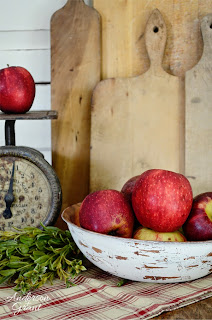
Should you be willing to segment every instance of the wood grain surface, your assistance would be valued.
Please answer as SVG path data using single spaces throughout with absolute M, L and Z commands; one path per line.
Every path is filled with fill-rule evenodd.
M 158 316 L 151 319 L 163 320 L 161 319 L 172 320 L 198 320 L 202 319 L 203 320 L 211 320 L 212 318 L 212 297 L 201 301 L 194 303 L 191 304 L 182 308 L 177 309 L 173 311 L 167 312 L 165 312 Z
M 113 77 L 124 77 L 135 76 L 148 70 L 150 64 L 144 41 L 144 32 L 146 22 L 152 11 L 157 8 L 163 16 L 167 29 L 168 38 L 163 61 L 163 66 L 166 71 L 178 76 L 184 76 L 186 71 L 192 68 L 199 60 L 202 54 L 203 44 L 200 29 L 200 21 L 206 14 L 210 14 L 212 10 L 212 0 L 162 0 L 132 0 L 128 1 L 124 0 L 120 0 L 116 1 L 112 0 L 93 0 L 93 4 L 100 14 L 102 23 L 102 75 L 103 79 Z
M 212 14 L 205 16 L 202 20 L 201 25 L 201 29 L 203 37 L 204 45 L 203 55 L 197 65 L 187 72 L 186 73 L 185 81 L 186 97 L 186 136 L 185 173 L 191 183 L 194 195 L 195 195 L 208 191 L 212 191 L 212 168 L 211 164 L 212 160 L 212 103 L 211 105 L 212 97 L 212 59 L 211 61 L 212 53 Z
M 52 123 L 52 164 L 61 182 L 63 195 L 63 201 L 62 210 L 72 204 L 79 202 L 87 195 L 89 186 L 90 126 L 90 103 L 92 91 L 96 84 L 100 79 L 100 20 L 99 15 L 94 9 L 89 7 L 81 0 L 68 0 L 67 4 L 53 15 L 51 21 L 51 78 L 52 76 L 51 89 L 52 109 L 58 110 L 58 120 Z M 63 228 L 67 228 L 66 224 L 59 218 L 56 226 Z
M 36 120 L 53 119 L 57 119 L 58 115 L 58 112 L 54 110 L 47 110 L 49 111 L 43 110 L 39 110 L 41 111 L 30 111 L 26 113 L 22 114 L 8 114 L 1 112 L 0 113 L 0 120 Z
M 144 37 L 146 47 L 151 64 L 148 71 L 136 77 L 124 78 L 114 78 L 105 80 L 99 83 L 94 91 L 92 102 L 91 123 L 91 145 L 90 168 L 90 190 L 92 191 L 111 188 L 120 190 L 125 182 L 130 178 L 140 174 L 148 169 L 157 168 L 165 169 L 178 172 L 182 172 L 183 153 L 182 147 L 183 143 L 181 133 L 183 129 L 182 125 L 184 117 L 180 102 L 180 83 L 179 78 L 171 75 L 164 71 L 162 67 L 162 63 L 167 36 L 165 23 L 159 11 L 155 9 L 150 16 L 147 23 Z

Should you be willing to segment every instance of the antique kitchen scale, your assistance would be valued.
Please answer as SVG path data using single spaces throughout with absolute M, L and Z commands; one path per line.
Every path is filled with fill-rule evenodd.
M 0 147 L 0 230 L 14 230 L 13 227 L 20 228 L 28 226 L 37 227 L 41 228 L 41 222 L 45 225 L 53 225 L 58 217 L 61 208 L 62 200 L 62 194 L 59 180 L 53 168 L 44 158 L 43 154 L 37 150 L 29 147 L 19 146 L 15 146 L 15 120 L 34 120 L 57 119 L 57 111 L 49 110 L 51 111 L 31 111 L 24 114 L 0 114 L 0 120 L 5 120 L 5 146 Z

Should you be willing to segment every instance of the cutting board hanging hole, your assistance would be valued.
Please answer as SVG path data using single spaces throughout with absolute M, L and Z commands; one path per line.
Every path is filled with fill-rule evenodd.
M 150 16 L 146 26 L 145 35 L 145 42 L 147 51 L 150 61 L 150 69 L 156 70 L 162 68 L 162 64 L 164 53 L 166 41 L 167 34 L 166 31 L 166 26 L 162 16 L 159 10 L 155 9 Z

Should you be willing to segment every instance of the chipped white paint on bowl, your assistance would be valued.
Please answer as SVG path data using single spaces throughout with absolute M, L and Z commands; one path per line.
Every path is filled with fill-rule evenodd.
M 67 223 L 69 229 L 76 244 L 89 261 L 101 269 L 114 275 L 123 278 L 136 281 L 164 283 L 180 282 L 193 280 L 207 275 L 212 272 L 212 241 L 184 242 L 168 242 L 146 241 L 138 240 L 127 238 L 123 238 L 101 234 L 86 230 L 76 225 L 80 204 L 78 204 L 67 208 L 63 211 L 62 216 L 63 220 Z

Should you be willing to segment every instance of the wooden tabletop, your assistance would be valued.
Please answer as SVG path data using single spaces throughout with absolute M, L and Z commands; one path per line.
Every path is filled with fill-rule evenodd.
M 158 316 L 151 319 L 160 320 L 158 319 L 175 320 L 194 320 L 192 319 L 201 320 L 212 320 L 212 297 L 211 297 L 195 303 L 193 303 L 189 305 L 182 308 L 177 309 L 173 311 L 167 312 L 165 312 Z

